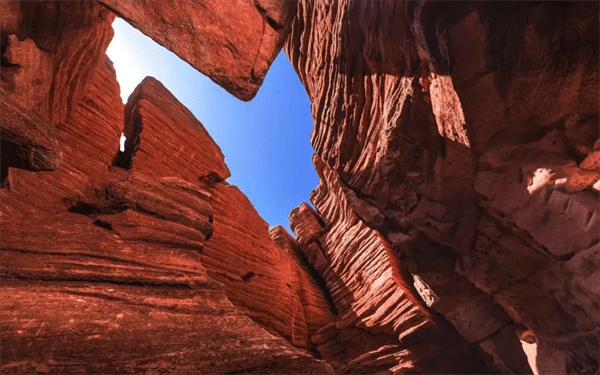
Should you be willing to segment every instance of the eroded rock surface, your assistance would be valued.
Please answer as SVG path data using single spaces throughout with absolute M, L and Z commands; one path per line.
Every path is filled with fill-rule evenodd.
M 33 171 L 56 170 L 62 160 L 62 155 L 55 135 L 56 129 L 48 120 L 38 114 L 27 111 L 17 104 L 12 102 L 5 96 L 6 92 L 0 89 L 2 97 L 0 104 L 0 118 L 2 126 L 1 146 L 2 152 L 2 164 L 3 168 L 13 167 Z
M 50 1 L 38 2 L 4 1 L 0 4 L 0 35 L 2 68 L 0 85 L 2 106 L 2 187 L 10 186 L 9 168 L 17 168 L 32 171 L 55 170 L 61 162 L 61 149 L 56 138 L 56 125 L 63 124 L 82 98 L 88 81 L 98 65 L 102 63 L 105 50 L 113 35 L 111 24 L 115 16 L 95 2 L 74 2 Z
M 130 168 L 150 176 L 170 175 L 197 184 L 200 176 L 209 176 L 217 182 L 230 178 L 230 173 L 224 161 L 224 157 L 220 149 L 194 115 L 173 96 L 162 84 L 152 77 L 146 77 L 131 94 L 125 107 L 125 149 L 114 163 L 126 168 Z
M 78 105 L 56 131 L 65 161 L 53 172 L 12 171 L 10 189 L 3 189 L 0 221 L 2 240 L 0 310 L 2 373 L 127 373 L 152 372 L 189 373 L 333 373 L 332 366 L 311 354 L 310 336 L 333 318 L 321 291 L 288 248 L 276 246 L 259 216 L 240 191 L 221 180 L 229 174 L 221 153 L 200 123 L 160 84 L 147 78 L 133 94 L 124 117 L 114 70 L 107 57 L 97 69 Z M 225 271 L 243 272 L 236 284 L 222 284 L 214 279 L 213 259 L 218 261 L 230 251 L 229 262 L 240 250 L 245 257 L 255 255 L 251 262 L 222 266 Z M 132 120 L 144 128 L 137 129 L 138 142 L 127 145 L 136 151 L 122 153 L 131 157 L 128 168 L 110 165 L 124 157 L 118 153 L 119 132 L 130 127 Z M 164 158 L 166 147 L 158 141 L 164 132 L 187 137 L 175 156 L 188 159 L 187 168 L 178 169 L 178 157 Z M 231 215 L 241 213 L 238 202 L 244 203 L 250 225 L 244 228 L 231 221 Z M 237 248 L 218 241 L 237 238 Z M 282 302 L 272 304 L 272 295 L 282 295 Z M 237 290 L 248 292 L 248 297 L 240 299 Z M 271 274 L 262 270 L 270 262 Z
M 10 172 L 9 180 L 12 194 L 6 193 L 11 206 L 20 205 L 20 209 L 26 212 L 32 212 L 38 207 L 47 205 L 77 193 L 86 187 L 88 183 L 106 172 L 118 150 L 120 133 L 123 127 L 123 105 L 119 95 L 119 86 L 115 78 L 115 71 L 109 58 L 104 55 L 102 64 L 95 68 L 92 80 L 88 83 L 88 90 L 67 119 L 56 127 L 54 134 L 58 151 L 62 156 L 62 164 L 54 164 L 55 171 L 34 173 L 28 171 L 15 169 Z M 15 156 L 10 155 L 7 159 L 13 161 Z M 32 115 L 37 112 L 24 112 Z M 38 125 L 45 124 L 40 121 Z
M 486 366 L 459 335 L 443 326 L 426 308 L 407 281 L 409 274 L 395 257 L 389 243 L 374 230 L 369 228 L 354 214 L 343 193 L 343 189 L 337 176 L 320 158 L 314 157 L 314 163 L 320 178 L 319 186 L 310 196 L 318 212 L 304 204 L 292 212 L 290 223 L 297 236 L 300 246 L 323 279 L 329 290 L 339 316 L 336 322 L 321 329 L 315 339 L 319 345 L 317 349 L 324 358 L 334 365 L 339 373 L 481 373 L 486 371 Z
M 541 373 L 598 372 L 598 293 L 583 285 L 600 284 L 596 246 L 600 239 L 598 209 L 596 152 L 598 135 L 598 3 L 502 3 L 302 1 L 285 49 L 311 99 L 314 124 L 312 143 L 318 156 L 328 165 L 344 187 L 341 192 L 357 217 L 391 243 L 395 255 L 412 274 L 424 301 L 445 318 L 467 340 L 489 354 L 488 362 L 502 372 L 528 371 L 522 357 L 517 360 L 519 331 L 530 331 L 528 353 L 533 371 Z M 322 194 L 311 197 L 316 207 L 324 204 Z
M 598 373 L 600 272 L 598 195 L 600 186 L 598 3 L 379 1 L 181 1 L 173 2 L 104 0 L 98 2 L 0 2 L 2 57 L 2 155 L 0 291 L 1 373 L 10 373 L 498 373 Z M 289 215 L 295 239 L 279 226 L 269 229 L 242 191 L 225 181 L 230 175 L 222 153 L 198 120 L 158 80 L 146 77 L 123 106 L 112 63 L 103 55 L 112 35 L 113 11 L 243 100 L 252 99 L 288 33 L 286 51 L 312 101 L 314 162 L 321 181 L 309 200 Z M 125 151 L 118 151 L 120 133 L 127 135 Z
M 94 1 L 9 1 L 0 3 L 1 11 L 0 21 L 2 52 L 2 87 L 7 92 L 6 97 L 25 108 L 37 112 L 46 117 L 54 124 L 62 123 L 70 112 L 76 107 L 86 90 L 87 83 L 94 71 L 95 67 L 103 61 L 104 53 L 113 35 L 112 25 L 115 15 Z
M 188 182 L 193 186 L 201 186 L 204 192 L 200 198 L 207 201 L 213 213 L 203 219 L 181 211 L 172 214 L 194 225 L 200 225 L 210 217 L 210 238 L 198 256 L 210 277 L 222 283 L 229 299 L 247 315 L 270 332 L 280 335 L 299 347 L 311 348 L 310 335 L 316 328 L 332 322 L 332 315 L 322 292 L 309 276 L 296 257 L 284 244 L 277 246 L 270 237 L 267 224 L 261 218 L 245 195 L 236 187 L 223 180 L 230 176 L 222 153 L 203 127 L 184 106 L 180 104 L 164 86 L 152 78 L 146 78 L 133 92 L 125 108 L 125 132 L 127 139 L 124 152 L 119 157 L 132 160 L 127 167 L 133 172 L 147 176 L 146 186 L 163 173 Z M 149 187 L 148 192 L 154 191 L 156 201 L 166 200 L 168 196 L 156 192 L 156 188 Z M 127 195 L 119 186 L 117 192 L 110 194 Z M 313 306 L 307 306 L 307 296 L 311 296 Z M 147 197 L 139 196 L 143 201 L 147 201 Z M 142 207 L 141 211 L 153 211 Z M 309 333 L 308 326 L 314 327 Z M 184 198 L 172 197 L 180 201 Z
M 224 2 L 220 0 L 181 1 L 165 2 L 150 0 L 101 0 L 100 2 L 138 29 L 206 75 L 237 97 L 243 100 L 253 99 L 264 79 L 269 67 L 281 49 L 286 38 L 290 23 L 296 9 L 297 0 L 236 0 Z

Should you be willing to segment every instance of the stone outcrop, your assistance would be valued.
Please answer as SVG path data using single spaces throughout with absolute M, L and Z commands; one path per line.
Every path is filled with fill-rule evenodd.
M 159 177 L 166 174 L 197 184 L 200 176 L 210 176 L 217 182 L 224 181 L 230 174 L 221 151 L 204 128 L 188 109 L 179 102 L 162 84 L 152 77 L 146 77 L 131 94 L 125 107 L 125 150 L 119 154 L 115 163 L 151 176 Z
M 54 133 L 62 160 L 61 164 L 56 163 L 53 167 L 58 169 L 51 172 L 33 173 L 29 171 L 13 169 L 7 179 L 11 186 L 12 194 L 10 200 L 11 205 L 22 204 L 22 210 L 31 211 L 37 207 L 44 206 L 75 194 L 85 188 L 90 181 L 106 172 L 118 150 L 120 133 L 123 127 L 123 105 L 119 95 L 119 86 L 115 78 L 115 71 L 109 59 L 105 56 L 101 65 L 94 69 L 93 79 L 89 82 L 87 91 L 67 119 L 56 126 Z M 2 161 L 14 160 L 12 155 Z
M 88 150 L 102 149 L 117 152 L 118 138 L 113 126 L 119 120 L 123 125 L 123 115 L 99 118 L 98 113 L 113 110 L 119 98 L 118 90 L 102 90 L 107 87 L 118 87 L 110 62 L 107 58 L 88 86 L 88 91 L 71 117 L 88 127 L 83 134 L 67 126 L 58 129 L 65 160 L 56 171 L 43 173 L 21 172 L 10 190 L 2 189 L 2 316 L 2 373 L 52 372 L 81 373 L 121 373 L 166 371 L 174 373 L 332 373 L 332 367 L 297 347 L 308 348 L 308 326 L 320 326 L 331 320 L 328 306 L 322 302 L 323 297 L 294 257 L 274 246 L 263 223 L 260 231 L 248 232 L 221 224 L 222 217 L 240 211 L 235 202 L 247 200 L 234 186 L 225 185 L 219 198 L 234 203 L 226 213 L 214 202 L 218 187 L 198 181 L 198 176 L 223 174 L 227 169 L 219 150 L 200 123 L 192 117 L 188 122 L 165 121 L 166 115 L 148 104 L 160 99 L 167 110 L 183 108 L 164 87 L 150 78 L 142 82 L 128 103 L 145 115 L 137 118 L 144 130 L 137 133 L 141 141 L 136 150 L 148 152 L 126 169 L 110 165 L 113 160 L 108 153 L 99 152 L 84 158 L 80 149 L 66 146 L 85 140 Z M 297 271 L 288 280 L 295 285 L 290 288 L 275 278 L 282 273 L 267 274 L 261 270 L 267 257 L 257 253 L 254 268 L 260 281 L 264 276 L 276 279 L 262 283 L 242 274 L 236 286 L 218 283 L 202 264 L 212 270 L 210 247 L 220 238 L 257 235 L 276 260 Z M 175 135 L 184 132 L 189 137 L 180 154 L 189 155 L 200 146 L 205 153 L 197 157 L 204 165 L 189 163 L 187 169 L 172 174 L 179 159 L 169 158 L 171 164 L 150 170 L 164 155 L 157 142 L 162 133 L 152 134 L 158 129 L 156 121 Z M 271 293 L 251 302 L 234 298 L 245 282 L 280 288 L 272 293 L 291 295 L 281 303 L 296 304 L 297 314 L 288 315 L 284 305 L 272 316 L 254 321 L 247 318 L 269 310 Z M 305 318 L 299 296 L 311 295 L 313 317 Z M 288 324 L 292 327 L 285 338 L 267 331 L 285 330 Z M 113 134 L 114 145 L 104 145 L 106 134 Z M 218 259 L 229 251 L 241 249 L 222 246 Z M 256 240 L 245 254 L 262 249 Z M 261 287 L 249 287 L 249 294 L 261 295 Z M 80 179 L 74 170 L 84 171 L 88 179 Z M 197 172 L 191 183 L 185 179 Z M 247 209 L 258 218 L 251 205 Z
M 532 370 L 540 373 L 598 372 L 598 292 L 600 259 L 596 248 L 600 238 L 597 195 L 593 189 L 600 176 L 595 162 L 598 136 L 598 3 L 494 3 L 309 1 L 300 3 L 285 50 L 310 96 L 315 121 L 312 142 L 318 156 L 332 169 L 344 188 L 341 192 L 360 220 L 389 241 L 396 256 L 412 274 L 424 300 L 467 340 L 489 354 L 500 372 L 519 371 L 522 361 L 509 363 L 518 347 L 517 336 L 527 348 Z M 312 199 L 317 208 L 327 197 L 317 194 Z M 338 243 L 336 252 L 343 252 L 346 245 Z
M 104 53 L 114 34 L 111 25 L 115 15 L 94 1 L 52 1 L 34 2 L 12 1 L 2 1 L 2 14 L 0 18 L 2 53 L 2 75 L 1 87 L 7 92 L 3 96 L 29 110 L 36 112 L 49 119 L 52 124 L 62 123 L 76 106 L 86 90 L 87 83 L 98 64 L 102 62 Z
M 271 64 L 283 46 L 291 20 L 295 14 L 297 0 L 237 0 L 224 2 L 219 0 L 183 1 L 172 2 L 167 6 L 162 2 L 151 0 L 101 0 L 102 3 L 132 25 L 209 77 L 238 98 L 246 101 L 253 98 L 261 85 Z
M 35 113 L 30 112 L 7 99 L 5 91 L 0 89 L 2 96 L 0 104 L 0 118 L 2 126 L 1 148 L 2 152 L 2 166 L 8 174 L 8 167 L 18 168 L 33 171 L 55 170 L 63 159 L 55 134 L 56 128 L 49 123 L 47 119 Z
M 96 66 L 103 61 L 103 55 L 113 35 L 111 24 L 115 16 L 95 2 L 71 2 L 53 1 L 37 2 L 3 1 L 1 5 L 0 26 L 1 59 L 2 63 L 0 87 L 2 106 L 1 138 L 2 142 L 2 186 L 9 186 L 9 168 L 18 168 L 33 171 L 55 170 L 61 162 L 61 152 L 56 137 L 55 125 L 63 123 L 82 98 L 88 81 Z
M 201 186 L 205 193 L 194 193 L 205 201 L 214 214 L 200 216 L 180 210 L 159 216 L 184 219 L 211 238 L 204 243 L 199 239 L 195 241 L 201 252 L 198 257 L 210 277 L 223 284 L 228 298 L 247 315 L 270 332 L 280 335 L 300 348 L 311 348 L 308 326 L 322 326 L 332 322 L 332 317 L 323 293 L 306 273 L 293 253 L 283 245 L 279 247 L 271 240 L 267 226 L 244 194 L 237 188 L 224 181 L 230 174 L 220 150 L 198 120 L 161 84 L 148 76 L 132 93 L 125 108 L 125 150 L 116 158 L 116 163 L 145 177 L 146 190 L 153 195 L 154 199 L 136 189 L 135 193 L 141 201 L 132 203 L 143 212 L 153 212 L 157 210 L 141 206 L 146 202 L 166 200 L 168 196 L 152 185 L 152 180 L 166 175 L 189 183 L 188 191 L 193 192 L 193 186 Z M 125 186 L 119 181 L 117 186 L 111 186 L 111 200 L 116 206 L 129 195 Z M 172 228 L 163 228 L 158 236 L 166 236 L 169 232 L 176 233 Z M 305 305 L 305 295 L 311 296 L 312 306 Z M 106 186 L 94 195 L 104 198 Z M 181 204 L 183 197 L 172 196 Z M 193 206 L 191 201 L 182 207 Z M 149 227 L 148 235 L 155 229 Z M 136 227 L 133 232 L 141 232 Z M 177 247 L 187 247 L 180 243 Z
M 411 286 L 407 283 L 408 273 L 392 252 L 390 244 L 374 230 L 367 227 L 354 213 L 345 197 L 338 177 L 320 158 L 314 157 L 314 163 L 320 178 L 319 186 L 310 196 L 318 212 L 305 204 L 291 212 L 290 224 L 297 236 L 299 244 L 326 284 L 339 315 L 337 322 L 321 329 L 317 334 L 318 350 L 323 358 L 327 360 L 341 373 L 484 373 L 487 369 L 479 357 L 456 333 L 446 328 L 429 312 Z
M 100 0 L 96 1 L 0 2 L 1 56 L 2 185 L 0 191 L 1 276 L 0 301 L 0 373 L 527 373 L 599 373 L 600 218 L 599 64 L 598 3 L 375 1 L 320 1 L 242 0 L 225 3 L 219 0 L 165 2 Z M 245 195 L 226 181 L 230 175 L 223 154 L 199 121 L 159 81 L 147 76 L 123 106 L 114 68 L 105 54 L 116 13 L 244 101 L 253 98 L 282 43 L 312 102 L 314 162 L 320 181 L 309 200 L 289 214 L 295 239 L 280 226 L 269 229 Z M 125 149 L 119 150 L 119 134 L 126 135 Z
M 3 146 L 3 161 L 29 160 L 28 169 L 56 169 L 42 172 L 11 169 L 7 178 L 11 185 L 1 190 L 0 229 L 2 237 L 0 319 L 2 360 L 1 373 L 121 373 L 142 372 L 211 373 L 332 373 L 331 365 L 314 358 L 309 338 L 321 327 L 334 319 L 323 293 L 284 242 L 279 247 L 272 241 L 267 228 L 242 192 L 222 181 L 230 175 L 222 154 L 201 124 L 158 82 L 148 77 L 139 85 L 126 106 L 122 105 L 112 63 L 105 56 L 91 72 L 80 98 L 61 121 L 34 108 L 25 108 L 3 95 L 3 129 L 17 129 L 6 140 L 17 140 L 13 148 Z M 255 254 L 251 261 L 221 267 L 226 272 L 238 272 L 236 283 L 221 283 L 211 276 L 221 272 L 213 268 L 225 254 L 230 261 L 243 248 L 243 255 Z M 119 133 L 129 136 L 125 151 L 119 152 Z M 245 211 L 249 227 L 231 219 Z M 37 6 L 52 8 L 56 4 L 40 2 Z M 272 295 L 284 296 L 278 303 L 272 303 Z M 62 20 L 66 22 L 69 11 L 63 9 Z M 261 270 L 271 266 L 271 273 Z
M 251 318 L 270 332 L 278 334 L 299 347 L 308 349 L 313 346 L 309 335 L 314 333 L 315 327 L 324 325 L 334 321 L 325 297 L 318 287 L 300 266 L 298 259 L 288 251 L 279 247 L 270 238 L 267 225 L 258 214 L 248 199 L 237 187 L 224 183 L 220 183 L 209 189 L 213 210 L 220 213 L 214 217 L 214 233 L 200 256 L 203 264 L 210 276 L 224 285 L 230 300 Z M 307 296 L 312 297 L 312 306 L 307 305 Z

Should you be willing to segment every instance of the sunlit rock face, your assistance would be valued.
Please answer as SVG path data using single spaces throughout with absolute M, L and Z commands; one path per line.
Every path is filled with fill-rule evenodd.
M 3 1 L 1 5 L 0 26 L 1 57 L 2 63 L 0 87 L 2 106 L 2 185 L 8 185 L 8 167 L 34 171 L 55 170 L 62 161 L 61 152 L 56 135 L 56 125 L 65 123 L 82 98 L 88 81 L 95 68 L 103 62 L 104 53 L 113 35 L 111 24 L 115 16 L 95 2 L 73 2 L 53 1 L 37 2 Z
M 3 44 L 2 88 L 3 172 L 0 212 L 0 230 L 2 241 L 0 305 L 1 373 L 291 373 L 333 373 L 331 365 L 314 357 L 312 337 L 319 328 L 332 322 L 334 314 L 322 290 L 280 234 L 274 239 L 246 197 L 236 188 L 223 181 L 230 175 L 221 151 L 197 119 L 156 80 L 147 77 L 123 106 L 113 65 L 104 54 L 108 41 L 102 31 L 91 31 L 79 24 L 80 18 L 109 27 L 114 15 L 94 2 L 39 2 L 24 4 L 2 2 L 2 21 L 15 19 L 17 39 L 9 35 L 9 48 Z M 36 90 L 24 94 L 11 80 L 27 70 L 16 57 L 34 51 L 28 30 L 33 24 L 42 29 L 56 26 L 63 34 L 53 31 L 57 46 L 70 46 L 63 55 L 52 55 L 52 64 L 72 64 L 71 52 L 100 57 L 96 64 L 83 64 L 89 57 L 81 56 L 65 75 L 50 75 L 50 93 Z M 52 107 L 26 95 L 48 96 L 51 103 L 67 103 L 64 117 L 43 108 Z M 73 91 L 52 91 L 60 77 L 78 83 Z M 77 38 L 90 32 L 97 39 L 84 44 Z M 127 136 L 123 151 L 118 150 L 121 132 Z M 13 64 L 4 72 L 5 56 Z M 96 19 L 87 13 L 99 9 Z M 5 169 L 4 162 L 18 160 Z M 79 31 L 69 35 L 70 25 Z M 48 17 L 33 20 L 38 13 Z
M 583 3 L 338 1 L 300 2 L 285 49 L 311 99 L 314 122 L 312 142 L 317 154 L 344 188 L 335 193 L 347 201 L 356 218 L 390 242 L 393 254 L 414 275 L 426 303 L 447 320 L 466 341 L 481 348 L 491 371 L 510 372 L 537 371 L 541 373 L 598 372 L 600 258 L 598 251 L 600 224 L 598 209 L 598 125 L 599 108 L 598 41 L 598 3 Z M 526 361 L 517 332 L 525 327 L 536 336 L 536 359 Z M 334 253 L 346 253 L 348 258 L 338 268 L 351 267 L 360 252 L 342 243 L 331 243 Z M 311 200 L 323 218 L 328 195 L 315 193 Z M 307 245 L 315 260 L 325 264 L 331 260 Z M 327 232 L 345 231 L 343 222 L 334 222 Z M 299 239 L 311 231 L 300 227 Z
M 0 299 L 1 373 L 529 373 L 598 373 L 600 271 L 598 195 L 600 191 L 598 3 L 588 2 L 554 3 L 379 1 L 245 1 L 144 1 L 0 2 L 2 54 L 2 186 L 0 190 L 1 278 Z M 241 99 L 253 97 L 282 42 L 312 101 L 314 161 L 320 180 L 309 201 L 290 213 L 291 236 L 281 226 L 269 229 L 242 191 L 226 182 L 230 174 L 221 151 L 201 124 L 159 81 L 146 77 L 123 106 L 112 62 L 104 55 L 112 34 L 113 11 L 203 72 Z
M 254 208 L 238 189 L 210 176 L 224 176 L 228 171 L 220 151 L 201 124 L 160 84 L 148 78 L 139 86 L 126 107 L 137 108 L 140 141 L 118 155 L 119 134 L 127 128 L 113 66 L 107 58 L 96 70 L 84 96 L 66 122 L 57 129 L 64 160 L 55 172 L 12 172 L 10 189 L 1 190 L 2 277 L 0 325 L 2 332 L 2 373 L 128 373 L 151 372 L 190 373 L 332 373 L 332 367 L 301 348 L 310 349 L 310 334 L 331 321 L 331 313 L 322 292 L 293 255 L 276 246 Z M 185 134 L 186 143 L 178 144 L 178 153 L 190 160 L 183 169 L 178 158 L 165 158 L 164 134 Z M 112 165 L 125 155 L 131 158 L 128 169 Z M 230 216 L 248 212 L 246 220 L 232 221 Z M 216 281 L 220 274 L 233 278 L 223 284 Z M 307 299 L 313 303 L 307 313 L 303 308 Z M 278 303 L 270 301 L 277 294 Z M 204 164 L 193 163 L 200 158 Z
M 135 27 L 209 77 L 232 94 L 243 100 L 251 100 L 260 87 L 271 64 L 281 49 L 288 31 L 291 19 L 295 14 L 297 0 L 230 0 L 225 2 L 221 0 L 179 1 L 131 0 L 101 0 L 100 2 Z

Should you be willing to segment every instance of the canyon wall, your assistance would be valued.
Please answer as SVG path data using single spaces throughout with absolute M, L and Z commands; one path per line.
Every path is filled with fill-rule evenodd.
M 0 192 L 0 278 L 0 373 L 542 373 L 599 373 L 600 219 L 599 62 L 598 3 L 374 1 L 211 0 L 166 2 L 101 0 L 95 1 L 3 1 L 0 5 L 2 55 L 1 88 L 2 188 Z M 309 200 L 290 213 L 292 236 L 281 227 L 268 228 L 243 192 L 226 181 L 230 174 L 222 152 L 199 121 L 159 81 L 147 76 L 123 105 L 114 69 L 105 53 L 118 15 L 242 100 L 255 96 L 272 62 L 283 46 L 312 102 L 314 162 L 320 181 Z M 119 150 L 119 134 L 126 135 L 125 149 Z
M 110 25 L 115 16 L 95 2 L 2 3 L 4 17 L 16 19 L 14 29 L 3 28 L 3 37 L 2 160 L 5 170 L 0 219 L 2 241 L 0 307 L 2 373 L 152 373 L 333 373 L 332 366 L 314 357 L 312 339 L 316 329 L 334 320 L 326 297 L 292 250 L 276 243 L 248 199 L 235 187 L 224 181 L 230 174 L 221 151 L 201 124 L 161 83 L 150 77 L 141 82 L 124 106 L 112 64 L 104 54 L 112 33 Z M 67 81 L 86 81 L 71 91 L 54 89 L 63 73 L 50 74 L 47 93 L 20 90 L 9 78 L 31 74 L 23 47 L 33 51 L 51 35 L 57 39 L 48 46 L 64 53 L 49 61 L 58 66 L 71 64 Z M 46 96 L 50 103 L 66 103 L 64 118 L 47 111 Z M 33 15 L 49 12 L 52 23 L 34 21 Z M 76 38 L 93 33 L 96 42 L 87 45 Z M 124 151 L 118 150 L 121 131 L 128 136 Z M 81 16 L 95 19 L 84 28 L 78 23 Z M 16 159 L 22 155 L 28 166 Z M 6 134 L 11 147 L 5 149 Z
M 523 344 L 535 373 L 596 373 L 598 369 L 600 259 L 599 254 L 600 224 L 598 194 L 600 186 L 598 126 L 598 3 L 584 3 L 336 1 L 302 1 L 285 48 L 311 100 L 315 127 L 310 140 L 320 161 L 342 188 L 324 195 L 319 187 L 310 198 L 332 233 L 347 233 L 345 212 L 330 213 L 330 194 L 347 201 L 354 215 L 390 243 L 392 258 L 398 260 L 414 277 L 413 284 L 430 308 L 454 327 L 466 341 L 481 348 L 501 372 L 522 372 L 522 361 L 514 356 Z M 346 256 L 361 253 L 344 242 L 316 236 L 320 244 Z M 376 250 L 365 259 L 378 258 Z M 295 232 L 302 240 L 305 229 Z

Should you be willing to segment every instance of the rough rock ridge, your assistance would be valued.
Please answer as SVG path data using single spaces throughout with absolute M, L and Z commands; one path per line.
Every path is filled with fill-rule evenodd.
M 161 84 L 147 78 L 135 92 L 144 92 L 146 96 L 133 95 L 128 105 L 155 111 L 155 117 L 144 115 L 141 139 L 149 144 L 137 149 L 156 156 L 152 159 L 142 156 L 129 170 L 110 165 L 118 149 L 118 134 L 112 126 L 124 116 L 100 117 L 96 110 L 118 109 L 120 100 L 116 79 L 108 58 L 96 73 L 73 117 L 87 126 L 88 133 L 82 134 L 67 126 L 58 128 L 65 159 L 57 171 L 41 173 L 22 171 L 11 176 L 14 182 L 9 189 L 2 189 L 2 303 L 2 373 L 52 372 L 81 373 L 120 373 L 157 371 L 203 373 L 245 372 L 250 373 L 331 373 L 331 368 L 277 335 L 273 335 L 247 317 L 244 303 L 231 304 L 227 286 L 215 281 L 203 267 L 207 241 L 215 241 L 213 221 L 224 238 L 245 234 L 234 232 L 235 228 L 219 227 L 220 212 L 213 209 L 213 188 L 184 180 L 195 170 L 198 175 L 223 173 L 226 169 L 221 152 L 198 121 L 192 118 L 189 122 L 164 121 L 166 114 L 151 106 L 147 108 L 142 101 L 164 100 L 166 110 L 183 108 Z M 204 150 L 202 169 L 191 162 L 175 176 L 167 166 L 151 174 L 149 167 L 160 161 L 162 148 L 152 149 L 162 133 L 154 133 L 159 118 L 162 130 L 187 131 L 188 141 L 181 153 Z M 293 296 L 304 293 L 313 296 L 315 316 L 323 305 L 319 291 L 308 281 L 288 291 Z M 304 314 L 299 314 L 293 333 L 300 337 L 295 343 L 307 348 L 308 336 Z M 83 156 L 75 146 L 80 139 L 91 150 L 111 150 L 111 154 L 100 152 Z M 302 280 L 303 271 L 293 257 L 282 255 Z M 261 232 L 274 251 L 280 251 L 270 240 L 265 226 Z M 78 178 L 77 170 L 84 170 L 88 179 Z M 110 134 L 114 142 L 111 146 L 103 144 Z M 288 317 L 275 314 L 268 322 Z M 224 193 L 222 199 L 230 200 L 230 194 Z M 259 256 L 255 268 L 261 268 Z
M 600 219 L 599 63 L 599 4 L 591 2 L 534 2 L 331 1 L 235 0 L 165 1 L 1 1 L 0 5 L 2 185 L 0 191 L 0 277 L 0 373 L 552 373 L 599 373 Z M 253 98 L 282 43 L 312 102 L 314 163 L 321 180 L 309 199 L 289 214 L 295 239 L 281 227 L 268 228 L 245 195 L 226 181 L 230 174 L 221 151 L 201 124 L 159 81 L 147 76 L 123 106 L 113 66 L 105 55 L 116 13 L 244 101 Z M 121 131 L 128 137 L 124 151 L 117 150 Z
M 488 353 L 492 371 L 521 372 L 523 363 L 514 356 L 523 345 L 534 373 L 598 373 L 600 259 L 597 246 L 600 240 L 598 146 L 599 87 L 598 62 L 598 3 L 372 1 L 301 1 L 285 49 L 311 99 L 314 125 L 311 141 L 319 158 L 332 169 L 343 188 L 338 194 L 348 201 L 355 216 L 389 242 L 396 257 L 414 276 L 414 284 L 432 310 L 442 315 L 469 342 Z M 315 207 L 323 206 L 328 196 L 316 193 L 312 198 Z M 340 243 L 332 252 L 355 254 Z M 343 220 L 328 229 L 333 233 L 344 228 Z
M 392 252 L 390 244 L 374 230 L 367 227 L 352 211 L 343 193 L 343 189 L 337 176 L 320 158 L 314 157 L 314 163 L 320 178 L 319 186 L 310 196 L 318 212 L 305 204 L 291 212 L 290 224 L 297 237 L 299 244 L 326 284 L 338 313 L 337 321 L 321 329 L 317 334 L 318 350 L 323 358 L 329 361 L 341 373 L 482 373 L 487 370 L 478 355 L 462 341 L 459 335 L 448 329 L 428 311 L 412 287 L 406 283 L 408 273 Z
M 254 97 L 263 81 L 268 69 L 282 47 L 296 9 L 297 0 L 227 0 L 174 1 L 165 6 L 165 2 L 152 0 L 101 0 L 100 2 L 135 27 L 174 53 L 237 97 L 247 101 Z
M 71 108 L 63 120 L 54 118 L 50 113 L 15 103 L 19 91 L 7 85 L 10 95 L 2 95 L 3 115 L 3 161 L 14 161 L 21 151 L 34 166 L 11 164 L 1 193 L 2 278 L 0 323 L 1 327 L 2 373 L 58 372 L 73 373 L 119 373 L 142 372 L 202 373 L 331 373 L 331 366 L 314 358 L 310 338 L 316 330 L 332 320 L 332 314 L 322 292 L 289 249 L 272 241 L 266 225 L 240 191 L 222 181 L 230 175 L 221 152 L 200 123 L 157 80 L 145 78 L 123 107 L 112 63 L 105 57 L 85 75 L 89 77 L 75 105 L 70 91 L 54 101 L 66 100 Z M 49 9 L 56 10 L 60 31 L 84 10 L 94 8 L 111 15 L 96 3 L 65 5 L 39 1 L 21 8 L 17 2 L 4 4 L 22 24 L 30 25 L 31 15 Z M 214 269 L 214 264 L 233 257 L 243 248 L 246 255 L 253 253 L 255 258 Z M 16 146 L 5 149 L 5 130 L 13 130 L 12 123 L 23 126 L 6 138 Z M 125 152 L 118 151 L 120 132 L 129 136 Z M 221 284 L 214 277 L 218 273 L 237 277 Z M 65 46 L 71 36 L 65 32 L 54 42 Z M 249 215 L 232 224 L 231 213 Z M 98 47 L 92 43 L 91 48 L 104 52 L 108 42 Z M 271 295 L 282 295 L 279 304 L 271 302 Z M 294 272 L 280 273 L 274 264 Z M 71 57 L 61 56 L 56 62 L 71 61 Z

